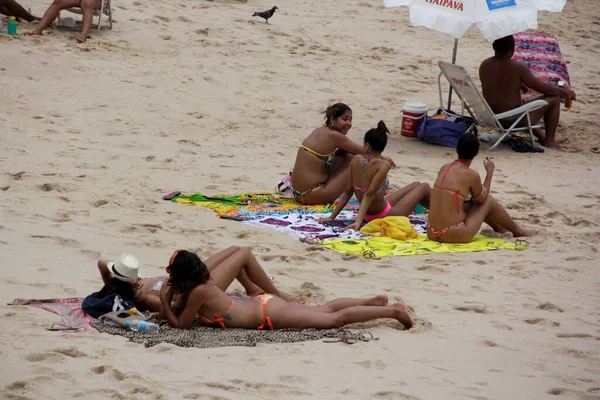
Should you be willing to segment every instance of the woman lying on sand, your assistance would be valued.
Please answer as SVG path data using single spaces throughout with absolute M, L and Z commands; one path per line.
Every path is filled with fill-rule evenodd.
M 223 268 L 209 272 L 208 268 L 197 255 L 185 250 L 178 250 L 173 253 L 168 266 L 169 280 L 165 282 L 160 293 L 161 303 L 159 317 L 167 319 L 170 326 L 182 329 L 189 328 L 197 315 L 206 325 L 216 325 L 225 328 L 269 329 L 298 328 L 328 328 L 341 327 L 351 323 L 362 322 L 380 318 L 393 318 L 402 323 L 405 327 L 410 328 L 414 323 L 404 304 L 387 305 L 389 299 L 384 295 L 368 299 L 337 299 L 323 306 L 310 306 L 288 302 L 274 294 L 264 294 L 249 298 L 241 298 L 229 296 L 223 292 L 222 287 L 227 287 L 238 274 L 238 270 Z M 270 283 L 268 277 L 256 270 L 248 269 L 248 277 L 263 288 Z M 175 294 L 179 294 L 183 308 L 181 312 L 171 305 Z
M 392 166 L 390 162 L 381 155 L 387 144 L 387 135 L 389 131 L 383 121 L 379 121 L 377 128 L 367 131 L 364 137 L 364 154 L 359 154 L 354 156 L 349 168 L 350 174 L 346 183 L 345 192 L 330 217 L 319 220 L 323 222 L 332 222 L 355 194 L 360 204 L 356 221 L 344 229 L 359 230 L 363 220 L 370 221 L 388 216 L 408 216 L 418 203 L 429 208 L 430 187 L 427 183 L 414 182 L 390 195 L 387 191 L 389 184 L 388 173 Z
M 102 5 L 102 0 L 54 0 L 43 16 L 39 25 L 34 30 L 29 33 L 31 35 L 41 35 L 43 30 L 51 24 L 56 18 L 61 10 L 68 8 L 75 7 L 81 8 L 83 14 L 82 21 L 82 33 L 76 40 L 80 43 L 85 42 L 88 37 L 92 22 L 94 11 L 100 9 Z
M 457 150 L 458 158 L 449 164 L 444 165 L 440 170 L 431 195 L 427 235 L 430 240 L 449 243 L 467 243 L 478 233 L 483 222 L 487 223 L 497 232 L 511 231 L 514 237 L 527 236 L 535 236 L 535 232 L 521 228 L 510 216 L 506 210 L 491 196 L 490 191 L 492 178 L 495 167 L 492 157 L 487 157 L 483 162 L 487 174 L 483 185 L 479 174 L 469 167 L 479 150 L 479 140 L 474 134 L 463 134 L 458 141 Z
M 348 138 L 347 134 L 352 126 L 352 111 L 348 106 L 342 103 L 337 103 L 327 108 L 324 126 L 316 129 L 304 140 L 298 151 L 292 174 L 292 183 L 294 198 L 299 203 L 309 205 L 333 203 L 342 193 L 349 178 L 349 172 L 348 167 L 353 155 L 361 153 L 363 149 L 361 145 Z M 389 163 L 395 166 L 392 160 L 388 158 Z
M 303 299 L 297 299 L 282 293 L 275 287 L 249 249 L 232 246 L 207 258 L 205 264 L 208 270 L 218 277 L 224 274 L 235 274 L 234 278 L 238 280 L 245 290 L 247 295 L 252 297 L 266 293 L 276 295 L 290 302 L 303 302 Z M 160 291 L 168 277 L 158 277 L 138 278 L 137 269 L 132 268 L 119 272 L 117 265 L 99 259 L 98 267 L 105 285 L 114 277 L 122 281 L 130 283 L 133 292 L 132 299 L 141 310 L 147 310 L 153 312 L 158 312 L 161 306 L 160 297 Z M 234 279 L 223 285 L 226 281 L 221 278 L 211 283 L 225 292 Z M 258 275 L 260 284 L 255 281 Z M 178 300 L 177 295 L 174 300 Z

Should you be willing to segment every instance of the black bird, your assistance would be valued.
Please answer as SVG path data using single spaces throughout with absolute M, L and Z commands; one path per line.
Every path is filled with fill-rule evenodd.
M 264 18 L 267 23 L 268 23 L 268 19 L 272 17 L 275 12 L 278 8 L 276 5 L 269 10 L 261 12 L 256 12 L 251 16 L 258 16 Z

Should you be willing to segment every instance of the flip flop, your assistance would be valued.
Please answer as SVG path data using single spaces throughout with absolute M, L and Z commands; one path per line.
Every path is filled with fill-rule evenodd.
M 370 259 L 379 260 L 382 258 L 377 256 L 376 255 L 372 250 L 368 249 L 366 250 L 364 250 L 361 255 L 366 259 Z
M 77 327 L 72 327 L 59 325 L 55 323 L 53 323 L 50 328 L 46 328 L 46 330 L 51 331 L 77 331 L 82 329 L 83 328 Z
M 519 250 L 520 251 L 525 250 L 529 248 L 529 243 L 525 240 L 521 239 L 517 239 L 515 243 L 515 250 Z
M 303 237 L 299 239 L 299 240 L 304 243 L 314 245 L 320 245 L 321 243 L 322 242 L 318 239 L 309 237 Z
M 327 338 L 322 341 L 325 343 L 340 343 L 353 344 L 359 341 L 363 341 L 366 342 L 374 340 L 379 340 L 379 338 L 374 336 L 371 332 L 367 331 L 362 331 L 358 333 L 346 333 L 339 337 L 333 338 Z
M 165 200 L 171 200 L 176 197 L 181 195 L 181 192 L 179 191 L 172 191 L 168 192 L 162 197 L 164 201 Z

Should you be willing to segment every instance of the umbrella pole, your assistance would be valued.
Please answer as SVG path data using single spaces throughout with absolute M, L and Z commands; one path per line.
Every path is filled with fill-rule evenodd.
M 455 64 L 456 62 L 456 58 L 458 43 L 458 39 L 455 39 L 454 43 L 452 59 L 452 64 Z M 452 91 L 452 87 L 450 87 L 449 91 L 448 100 L 448 104 L 447 109 L 450 110 L 451 110 Z

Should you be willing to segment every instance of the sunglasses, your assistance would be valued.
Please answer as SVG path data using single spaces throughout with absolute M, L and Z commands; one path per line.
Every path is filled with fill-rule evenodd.
M 165 267 L 165 271 L 169 274 L 171 273 L 170 268 L 175 258 L 181 250 L 181 249 L 177 250 L 172 254 L 172 255 L 169 261 L 169 265 Z

